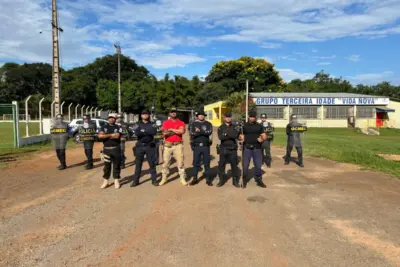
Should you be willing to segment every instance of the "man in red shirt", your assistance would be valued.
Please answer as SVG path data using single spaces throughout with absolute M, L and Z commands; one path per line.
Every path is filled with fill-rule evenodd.
M 170 119 L 166 120 L 163 124 L 161 128 L 165 142 L 164 143 L 163 161 L 162 170 L 162 179 L 159 185 L 164 185 L 167 181 L 167 177 L 169 173 L 170 162 L 172 155 L 173 155 L 177 163 L 177 165 L 181 183 L 186 186 L 187 184 L 185 174 L 184 164 L 183 145 L 183 139 L 182 137 L 186 130 L 184 122 L 177 118 L 177 112 L 176 108 L 171 108 L 169 113 Z

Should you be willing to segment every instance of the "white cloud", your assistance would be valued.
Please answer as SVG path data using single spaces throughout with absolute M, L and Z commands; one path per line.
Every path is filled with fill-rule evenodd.
M 208 56 L 208 58 L 218 59 L 222 59 L 220 60 L 225 59 L 226 59 L 226 56 L 221 55 L 218 55 L 214 56 Z
M 360 55 L 352 55 L 348 57 L 345 58 L 347 59 L 354 62 L 358 62 L 360 59 Z
M 347 77 L 352 83 L 357 84 L 361 84 L 359 83 L 366 84 L 376 84 L 383 81 L 391 78 L 394 74 L 394 72 L 390 71 L 385 71 L 381 73 L 374 73 L 360 74 L 353 76 L 349 76 Z
M 139 57 L 137 59 L 139 63 L 145 65 L 150 66 L 156 69 L 165 69 L 173 67 L 184 67 L 188 64 L 202 62 L 206 61 L 206 59 L 199 57 L 195 55 L 187 54 L 155 54 L 151 55 L 147 55 Z
M 262 49 L 263 48 L 270 49 L 274 49 L 281 48 L 282 46 L 282 44 L 276 43 L 265 43 L 261 44 Z
M 336 55 L 331 55 L 333 56 L 313 56 L 314 59 L 319 59 L 323 60 L 330 59 L 335 59 L 336 57 Z
M 378 38 L 394 34 L 400 34 L 400 26 L 395 24 L 400 18 L 400 0 L 319 0 L 302 1 L 286 0 L 270 0 L 267 5 L 261 0 L 236 0 L 234 5 L 231 0 L 172 0 L 152 1 L 148 4 L 144 1 L 108 0 L 59 1 L 59 22 L 64 31 L 61 35 L 61 63 L 63 67 L 82 65 L 107 53 L 114 53 L 113 43 L 119 43 L 127 55 L 133 57 L 151 58 L 151 52 L 170 54 L 179 53 L 172 50 L 177 47 L 199 47 L 220 41 L 251 42 L 256 43 L 265 48 L 282 48 L 281 42 L 301 42 L 320 41 L 352 36 L 372 38 Z M 2 61 L 10 60 L 51 62 L 51 0 L 0 0 L 0 22 L 0 57 Z M 187 26 L 196 27 L 196 36 L 185 35 L 179 36 L 174 31 L 177 24 L 181 29 Z M 361 2 L 363 9 L 356 13 L 348 12 L 350 6 Z M 291 56 L 280 59 L 294 60 Z M 199 36 L 206 30 L 207 36 Z M 318 51 L 313 49 L 313 54 Z M 329 59 L 321 57 L 317 59 Z
M 279 72 L 284 81 L 289 82 L 292 80 L 297 79 L 305 80 L 306 79 L 310 79 L 315 75 L 311 73 L 300 73 L 295 71 L 291 69 L 277 69 Z
M 329 62 L 321 62 L 317 63 L 317 65 L 326 66 L 327 65 L 331 65 L 331 63 Z
M 281 60 L 282 58 L 284 60 L 297 61 L 297 59 L 293 57 L 289 56 L 281 56 L 277 59 Z
M 319 51 L 315 49 L 312 49 L 313 54 L 314 53 L 317 53 Z

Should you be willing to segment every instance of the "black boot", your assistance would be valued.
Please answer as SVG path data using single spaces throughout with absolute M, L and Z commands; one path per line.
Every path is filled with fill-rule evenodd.
M 288 165 L 289 165 L 290 161 L 290 156 L 286 156 L 284 157 L 285 163 L 283 164 Z
M 239 177 L 233 177 L 232 180 L 232 185 L 236 187 L 236 188 L 240 188 Z
M 248 183 L 247 177 L 243 176 L 242 179 L 242 187 L 243 189 L 247 187 L 247 181 Z
M 216 187 L 221 187 L 225 184 L 226 180 L 225 182 L 225 177 L 220 177 L 219 180 L 218 185 L 217 183 Z
M 130 186 L 131 187 L 135 187 L 139 185 L 139 179 L 133 179 L 133 181 Z
M 191 186 L 193 186 L 197 184 L 198 184 L 198 179 L 197 175 L 195 176 L 194 176 L 192 181 L 190 183 Z
M 264 188 L 268 187 L 263 183 L 262 178 L 263 177 L 255 177 L 255 179 L 257 186 Z
M 269 158 L 266 162 L 266 164 L 267 168 L 271 168 L 271 161 Z
M 62 170 L 66 169 L 66 165 L 64 164 L 62 164 L 57 167 L 58 170 Z
M 159 186 L 159 184 L 155 179 L 153 182 L 152 180 L 152 185 L 155 186 Z

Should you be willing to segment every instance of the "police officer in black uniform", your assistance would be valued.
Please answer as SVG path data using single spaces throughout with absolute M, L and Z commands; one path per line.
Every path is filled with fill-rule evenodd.
M 253 159 L 254 166 L 255 170 L 255 180 L 258 186 L 264 188 L 266 187 L 262 180 L 262 171 L 261 169 L 263 158 L 262 156 L 261 145 L 266 138 L 263 126 L 256 121 L 256 111 L 249 111 L 249 121 L 243 125 L 243 135 L 241 135 L 241 140 L 243 140 L 243 178 L 243 182 L 242 187 L 245 189 L 248 181 L 248 170 L 251 159 Z
M 83 145 L 87 159 L 87 165 L 85 165 L 85 169 L 92 169 L 93 167 L 93 148 L 96 136 L 96 132 L 97 128 L 95 121 L 91 120 L 91 116 L 87 114 L 83 116 L 83 125 L 80 126 L 78 130 L 79 137 L 80 141 L 83 141 Z
M 129 133 L 129 128 L 127 124 L 127 123 L 124 122 L 123 118 L 123 114 L 118 114 L 117 117 L 116 124 L 120 126 L 122 130 L 120 141 L 121 140 L 120 146 L 121 148 L 121 169 L 124 169 L 125 167 L 125 159 L 126 161 L 125 152 L 125 147 L 126 141 L 128 141 L 130 136 Z
M 57 157 L 59 160 L 61 164 L 56 168 L 59 170 L 63 170 L 67 168 L 66 161 L 66 153 L 65 153 L 67 141 L 68 141 L 68 129 L 69 129 L 68 125 L 64 120 L 63 115 L 59 114 L 57 114 L 51 126 L 51 131 L 53 147 L 56 152 Z
M 237 151 L 238 147 L 237 142 L 240 132 L 232 123 L 232 114 L 228 111 L 224 116 L 224 122 L 218 129 L 218 137 L 221 141 L 219 148 L 219 159 L 218 170 L 219 182 L 216 187 L 220 187 L 225 184 L 227 180 L 227 176 L 225 170 L 226 164 L 230 162 L 233 177 L 232 179 L 232 183 L 235 187 L 240 188 L 239 180 L 239 176 L 238 161 Z
M 267 137 L 267 139 L 263 141 L 262 146 L 263 161 L 269 169 L 271 166 L 272 159 L 271 154 L 271 144 L 273 140 L 273 133 L 274 129 L 270 122 L 267 121 L 267 116 L 264 112 L 260 117 L 261 117 L 261 124 L 264 128 L 264 132 L 266 133 Z
M 285 166 L 289 164 L 291 159 L 291 151 L 293 150 L 293 146 L 296 148 L 298 156 L 298 164 L 300 167 L 304 167 L 303 162 L 303 153 L 301 140 L 301 136 L 302 132 L 306 131 L 307 127 L 299 123 L 296 115 L 292 114 L 294 115 L 291 115 L 291 120 L 289 124 L 287 125 L 286 129 L 287 139 L 287 143 L 286 154 L 284 158 L 285 162 Z
M 194 176 L 192 182 L 189 184 L 194 185 L 198 183 L 198 173 L 200 170 L 201 159 L 203 159 L 204 169 L 205 167 L 205 172 L 206 184 L 209 186 L 213 186 L 210 173 L 210 162 L 211 158 L 210 153 L 210 148 L 211 144 L 210 140 L 210 136 L 212 136 L 213 129 L 211 123 L 205 120 L 205 111 L 201 110 L 196 113 L 197 120 L 193 122 L 192 126 L 190 129 L 190 133 L 192 144 L 193 149 L 194 167 Z
M 120 188 L 120 183 L 119 183 L 121 167 L 121 152 L 120 141 L 122 130 L 120 126 L 115 123 L 117 118 L 117 114 L 109 114 L 108 119 L 108 123 L 102 127 L 98 135 L 99 139 L 103 140 L 104 147 L 103 149 L 104 163 L 105 161 L 104 170 L 104 176 L 103 174 L 104 181 L 101 188 L 106 188 L 108 185 L 108 180 L 111 174 L 111 167 L 113 170 L 113 176 L 114 180 L 115 188 Z
M 145 154 L 149 165 L 152 182 L 153 186 L 158 186 L 157 179 L 155 160 L 155 144 L 154 137 L 157 133 L 157 129 L 149 119 L 150 117 L 150 112 L 147 110 L 143 110 L 141 114 L 142 121 L 138 122 L 138 126 L 135 130 L 135 134 L 138 138 L 135 151 L 136 155 L 136 165 L 135 172 L 131 186 L 132 187 L 139 185 L 139 180 L 142 168 L 142 165 Z

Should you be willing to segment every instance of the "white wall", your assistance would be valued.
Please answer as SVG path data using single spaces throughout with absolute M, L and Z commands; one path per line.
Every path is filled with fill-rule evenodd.
M 20 147 L 28 145 L 36 144 L 37 143 L 41 143 L 47 141 L 51 139 L 51 135 L 49 134 L 46 134 L 42 135 L 35 136 L 20 138 L 19 141 L 19 145 Z
M 393 109 L 395 109 L 395 112 L 390 112 L 388 113 L 390 125 L 392 125 L 396 128 L 399 128 L 400 130 L 400 102 L 390 101 L 387 107 Z

